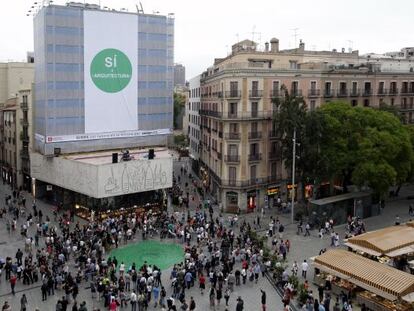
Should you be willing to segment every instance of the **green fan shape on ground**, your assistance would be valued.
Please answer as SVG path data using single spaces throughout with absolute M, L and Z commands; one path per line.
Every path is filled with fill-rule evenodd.
M 180 245 L 171 243 L 162 243 L 155 241 L 144 241 L 132 244 L 116 249 L 114 249 L 110 252 L 109 257 L 113 258 L 114 255 L 118 261 L 118 267 L 121 262 L 124 262 L 127 271 L 134 261 L 138 270 L 143 265 L 145 261 L 149 264 L 158 266 L 162 270 L 169 268 L 171 266 L 184 260 L 184 253 L 183 249 Z

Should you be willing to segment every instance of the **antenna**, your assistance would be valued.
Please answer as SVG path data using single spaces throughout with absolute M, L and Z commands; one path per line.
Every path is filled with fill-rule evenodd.
M 144 10 L 141 2 L 139 2 L 140 8 L 141 13 L 144 14 Z
M 293 36 L 295 41 L 295 48 L 297 48 L 297 38 L 299 34 L 298 33 L 299 28 L 292 28 L 294 29 L 290 29 L 294 32 Z

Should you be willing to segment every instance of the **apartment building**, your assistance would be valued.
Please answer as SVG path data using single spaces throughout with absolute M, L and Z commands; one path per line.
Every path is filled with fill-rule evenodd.
M 275 109 L 272 99 L 281 95 L 281 86 L 285 85 L 291 93 L 304 97 L 309 110 L 334 100 L 345 100 L 354 106 L 378 107 L 382 102 L 398 107 L 407 122 L 413 122 L 412 113 L 414 109 L 414 73 L 409 71 L 396 73 L 391 71 L 383 72 L 376 66 L 369 64 L 355 51 L 306 51 L 302 41 L 297 49 L 280 51 L 278 39 L 272 39 L 262 52 L 258 50 L 254 42 L 246 40 L 233 45 L 231 55 L 222 59 L 216 59 L 214 65 L 201 75 L 201 105 L 200 110 L 201 122 L 200 157 L 204 167 L 208 172 L 208 180 L 203 181 L 227 211 L 252 211 L 259 207 L 272 206 L 279 195 L 285 200 L 290 198 L 292 186 L 289 182 L 292 173 L 285 169 L 281 154 L 280 143 L 276 138 L 273 117 Z
M 200 116 L 199 112 L 200 108 L 200 80 L 201 76 L 199 75 L 189 80 L 189 85 L 188 100 L 186 105 L 185 120 L 186 118 L 187 127 L 185 128 L 189 141 L 189 150 L 191 162 L 192 167 L 194 171 L 198 173 L 199 168 L 200 146 Z
M 29 150 L 31 149 L 32 137 L 31 114 L 32 92 L 32 87 L 34 76 L 34 67 L 33 60 L 28 60 L 27 64 L 23 62 L 0 63 L 0 137 L 1 135 L 0 146 L 1 174 L 3 181 L 9 183 L 12 187 L 17 188 L 21 187 L 26 190 L 30 190 L 31 186 Z

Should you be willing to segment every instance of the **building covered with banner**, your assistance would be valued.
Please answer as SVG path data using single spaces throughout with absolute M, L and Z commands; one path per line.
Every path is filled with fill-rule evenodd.
M 48 5 L 40 9 L 34 19 L 35 77 L 33 112 L 34 134 L 33 177 L 40 181 L 37 185 L 42 187 L 37 193 L 50 190 L 53 185 L 93 198 L 124 195 L 172 187 L 172 159 L 165 147 L 168 136 L 172 133 L 173 117 L 174 19 L 170 16 L 154 15 L 102 9 L 97 5 L 69 3 L 65 5 Z M 101 166 L 110 165 L 110 173 L 115 174 L 125 171 L 130 176 L 128 186 L 115 193 L 99 191 Z M 170 175 L 152 187 L 133 187 L 136 171 L 132 164 L 118 163 L 119 153 L 122 159 L 137 166 L 153 167 L 150 171 L 156 171 L 162 166 L 163 173 Z M 70 187 L 65 179 L 56 179 L 58 175 L 71 176 L 81 165 L 90 165 L 90 169 L 80 168 L 82 178 L 78 180 L 76 189 Z M 155 149 L 155 155 L 148 156 L 149 149 Z M 85 164 L 81 158 L 95 159 Z M 132 156 L 125 157 L 125 150 L 130 150 Z M 93 192 L 87 187 L 97 187 Z M 162 159 L 163 164 L 154 164 Z M 54 197 L 54 202 L 63 200 Z M 102 157 L 111 162 L 101 161 Z

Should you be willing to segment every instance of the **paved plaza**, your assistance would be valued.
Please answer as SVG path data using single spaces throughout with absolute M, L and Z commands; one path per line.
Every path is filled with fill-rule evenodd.
M 305 259 L 318 255 L 320 249 L 330 247 L 330 237 L 319 238 L 316 231 L 312 231 L 310 237 L 296 234 L 296 224 L 290 224 L 290 215 L 277 215 L 275 211 L 266 210 L 261 222 L 263 230 L 257 230 L 264 234 L 269 222 L 270 215 L 277 216 L 286 227 L 284 239 L 289 239 L 291 243 L 290 251 L 287 257 L 289 266 L 296 260 L 299 264 Z M 28 311 L 38 309 L 42 311 L 55 310 L 57 300 L 65 294 L 62 290 L 56 290 L 54 296 L 49 296 L 47 302 L 42 302 L 41 295 L 40 282 L 30 286 L 24 285 L 18 280 L 15 297 L 10 294 L 10 285 L 5 280 L 3 275 L 0 282 L 0 302 L 2 306 L 5 300 L 10 303 L 13 310 L 20 310 L 20 299 L 23 293 L 28 297 Z M 260 288 L 267 292 L 267 302 L 268 310 L 283 311 L 281 299 L 267 280 L 260 276 L 258 284 L 249 282 L 245 285 L 235 287 L 235 291 L 231 294 L 229 310 L 235 310 L 236 299 L 239 295 L 244 299 L 245 305 L 244 310 L 260 310 Z M 393 225 L 397 213 L 402 221 L 409 220 L 408 209 L 409 200 L 403 199 L 414 193 L 414 188 L 406 187 L 401 190 L 400 198 L 396 200 L 387 202 L 386 206 L 380 216 L 370 218 L 365 220 L 367 231 Z M 0 257 L 11 256 L 14 260 L 17 249 L 24 249 L 24 241 L 19 229 L 9 234 L 6 228 L 6 221 L 3 217 L 0 221 Z M 88 310 L 97 308 L 104 311 L 103 303 L 91 298 L 89 283 L 82 282 L 79 287 L 78 302 L 86 301 Z M 197 310 L 210 310 L 208 294 L 201 295 L 197 285 L 186 292 L 186 298 L 193 296 L 197 305 Z M 171 293 L 170 269 L 163 270 L 162 280 L 167 290 L 167 298 Z M 52 207 L 37 200 L 38 209 L 42 210 L 44 216 L 48 215 L 53 221 Z M 9 185 L 0 185 L 0 198 L 3 205 L 5 195 L 11 193 Z M 27 200 L 26 205 L 29 211 L 33 200 L 29 194 L 23 193 Z M 250 214 L 241 217 L 251 222 L 258 215 Z M 200 202 L 197 196 L 190 205 L 190 211 Z M 344 235 L 345 227 L 340 226 L 336 228 L 342 238 Z M 28 232 L 28 236 L 34 236 L 35 227 L 33 224 Z M 175 163 L 176 175 L 179 171 L 182 163 Z M 309 269 L 308 280 L 313 278 L 313 269 Z M 221 305 L 215 310 L 225 310 L 223 300 Z M 24 219 L 20 217 L 17 228 L 23 223 Z M 71 271 L 75 270 L 73 261 L 71 261 Z M 39 247 L 45 246 L 42 238 Z M 140 235 L 136 234 L 136 240 L 140 240 Z M 123 309 L 130 310 L 130 305 Z M 75 221 L 84 222 L 80 218 Z M 151 306 L 148 310 L 156 310 Z M 71 310 L 72 304 L 67 309 Z M 181 180 L 183 184 L 187 180 Z M 160 239 L 156 236 L 155 241 Z

